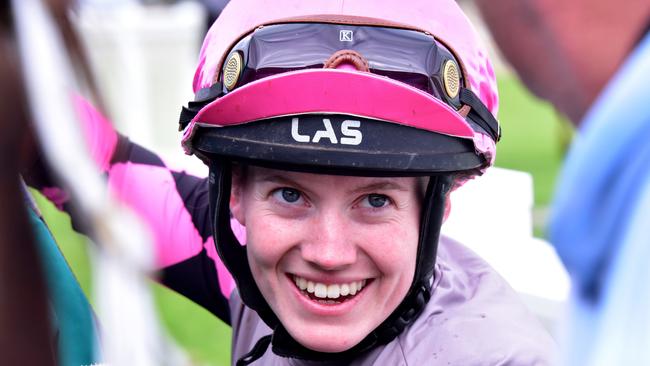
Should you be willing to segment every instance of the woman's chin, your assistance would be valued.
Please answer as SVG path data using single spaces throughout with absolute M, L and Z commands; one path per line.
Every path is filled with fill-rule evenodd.
M 313 339 L 306 342 L 298 342 L 310 349 L 318 352 L 331 353 L 337 353 L 346 351 L 352 348 L 356 343 L 352 344 L 352 342 L 346 343 L 342 343 L 338 339 L 336 343 L 332 342 L 321 342 L 319 341 L 315 343 Z
M 355 336 L 357 335 L 351 335 L 354 337 L 341 337 L 346 332 L 340 331 L 332 334 L 325 334 L 325 332 L 318 332 L 321 334 L 312 334 L 292 335 L 296 341 L 305 347 L 314 351 L 328 353 L 337 353 L 346 351 L 352 348 L 364 338 Z

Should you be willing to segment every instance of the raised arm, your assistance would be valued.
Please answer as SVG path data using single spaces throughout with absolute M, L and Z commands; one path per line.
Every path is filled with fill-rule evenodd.
M 108 121 L 87 101 L 78 97 L 75 101 L 76 108 L 82 122 L 84 135 L 93 158 L 106 175 L 110 190 L 122 201 L 128 204 L 143 220 L 149 227 L 154 241 L 157 264 L 161 271 L 160 282 L 209 310 L 223 320 L 229 323 L 228 299 L 234 286 L 233 280 L 218 257 L 213 242 L 208 211 L 207 180 L 189 175 L 182 171 L 170 169 L 159 156 L 132 142 L 116 132 Z M 37 188 L 60 209 L 71 213 L 74 228 L 79 230 L 80 226 L 69 200 L 69 195 L 52 181 L 46 169 L 38 168 L 40 164 L 26 177 L 29 184 Z

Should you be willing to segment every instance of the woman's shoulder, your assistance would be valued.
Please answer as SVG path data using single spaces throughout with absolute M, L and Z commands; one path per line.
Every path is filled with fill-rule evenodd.
M 557 347 L 554 341 L 538 320 L 526 307 L 518 295 L 497 272 L 475 253 L 461 244 L 443 236 L 440 243 L 431 300 L 416 322 L 399 337 L 398 341 L 408 364 L 419 364 L 426 362 L 435 364 L 490 365 L 499 364 L 544 365 L 551 364 Z

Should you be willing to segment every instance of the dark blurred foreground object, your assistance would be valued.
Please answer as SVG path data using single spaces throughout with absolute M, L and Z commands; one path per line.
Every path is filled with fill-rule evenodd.
M 641 37 L 650 15 L 650 0 L 611 1 L 607 0 L 476 0 L 488 26 L 500 49 L 530 90 L 538 96 L 551 102 L 577 126 L 589 107 Z
M 50 341 L 51 331 L 48 310 L 45 283 L 32 233 L 29 225 L 19 178 L 20 158 L 18 151 L 26 136 L 27 114 L 24 91 L 21 80 L 17 47 L 12 33 L 11 14 L 8 2 L 4 2 L 0 11 L 0 100 L 0 131 L 0 192 L 2 203 L 0 207 L 0 365 L 55 365 L 56 354 Z
M 29 107 L 29 102 L 22 71 L 16 23 L 13 18 L 16 9 L 12 9 L 10 0 L 0 4 L 0 112 L 2 116 L 0 120 L 0 195 L 2 204 L 0 208 L 0 365 L 91 365 L 95 360 L 95 320 L 89 304 L 46 225 L 32 201 L 29 193 L 24 187 L 20 175 L 34 166 L 38 155 Z M 88 71 L 67 18 L 67 1 L 53 0 L 44 3 L 50 13 L 63 37 L 70 42 L 67 51 L 82 73 Z

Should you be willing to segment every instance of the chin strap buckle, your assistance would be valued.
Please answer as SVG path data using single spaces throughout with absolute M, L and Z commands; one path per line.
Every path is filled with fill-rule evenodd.
M 425 285 L 421 284 L 419 290 L 413 300 L 412 305 L 401 314 L 397 322 L 400 328 L 400 332 L 407 326 L 412 323 L 415 319 L 422 311 L 427 304 L 431 296 L 429 288 Z
M 272 335 L 268 335 L 259 339 L 251 351 L 244 355 L 236 362 L 236 366 L 245 366 L 250 364 L 262 357 L 268 348 L 269 344 L 270 344 L 272 339 Z

